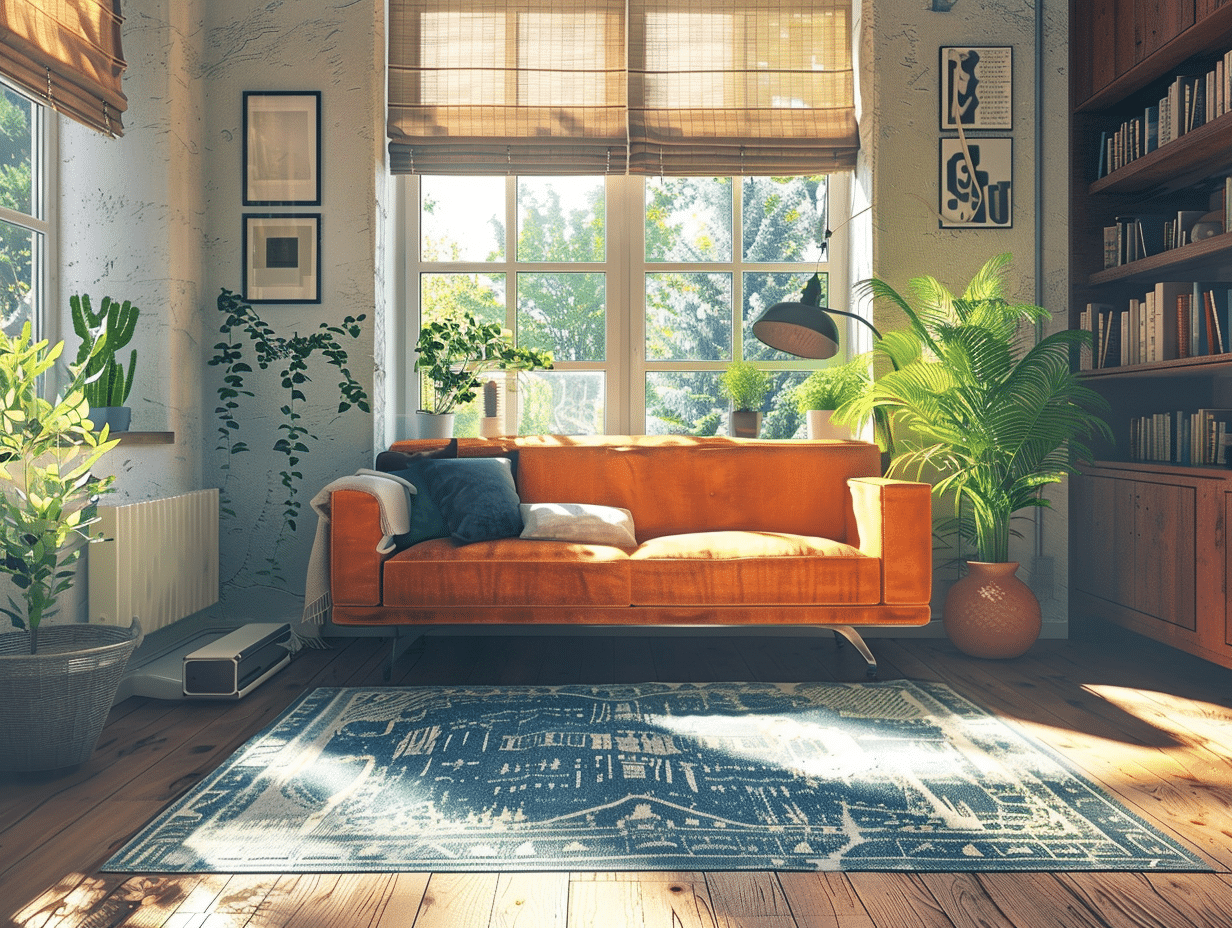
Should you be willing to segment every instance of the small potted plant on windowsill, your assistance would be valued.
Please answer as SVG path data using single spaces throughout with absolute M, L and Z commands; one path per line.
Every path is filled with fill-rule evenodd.
M 131 341 L 140 309 L 126 300 L 121 303 L 104 296 L 97 313 L 93 312 L 90 297 L 84 294 L 69 297 L 74 332 L 82 341 L 75 364 L 85 366 L 84 395 L 90 406 L 91 420 L 97 429 L 107 424 L 115 432 L 128 431 L 131 419 L 131 408 L 124 405 L 131 393 L 137 357 L 136 349 L 130 352 L 127 373 L 117 359 L 117 353 Z
M 553 366 L 552 352 L 516 346 L 512 343 L 511 333 L 498 323 L 480 323 L 470 310 L 456 310 L 441 318 L 427 323 L 422 327 L 416 347 L 415 371 L 425 374 L 430 386 L 430 393 L 423 398 L 423 408 L 417 412 L 420 437 L 450 437 L 453 429 L 453 415 L 456 408 L 474 399 L 484 374 L 499 370 L 512 371 L 551 370 Z
M 856 358 L 843 363 L 814 371 L 794 389 L 793 395 L 800 413 L 806 416 L 809 439 L 852 439 L 853 428 L 832 422 L 833 411 L 857 396 L 869 385 L 867 358 Z
M 756 367 L 752 362 L 738 361 L 730 364 L 720 377 L 720 388 L 724 396 L 732 403 L 729 415 L 729 435 L 734 437 L 756 438 L 759 434 L 761 418 L 761 407 L 772 387 L 772 380 L 769 373 Z

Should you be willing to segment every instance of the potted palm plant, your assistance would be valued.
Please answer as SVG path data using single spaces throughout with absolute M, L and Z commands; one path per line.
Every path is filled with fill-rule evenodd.
M 128 300 L 120 302 L 104 296 L 97 313 L 93 311 L 89 295 L 74 295 L 69 299 L 74 330 L 81 341 L 76 363 L 85 366 L 84 396 L 90 405 L 95 426 L 109 425 L 112 431 L 128 431 L 132 410 L 125 404 L 132 390 L 137 357 L 135 348 L 130 352 L 127 370 L 117 360 L 117 353 L 131 341 L 140 310 Z
M 772 386 L 771 375 L 748 361 L 735 361 L 725 369 L 720 378 L 720 389 L 732 404 L 729 416 L 729 436 L 756 438 L 760 432 L 761 408 Z
M 843 363 L 814 371 L 792 391 L 799 412 L 806 416 L 808 438 L 813 439 L 829 438 L 836 439 L 850 439 L 854 435 L 851 427 L 833 422 L 833 412 L 865 389 L 869 382 L 867 358 L 859 357 Z
M 888 303 L 907 319 L 907 328 L 886 333 L 874 347 L 893 367 L 840 409 L 840 415 L 861 417 L 879 409 L 887 414 L 895 429 L 895 454 L 888 473 L 932 481 L 936 498 L 953 506 L 953 514 L 941 520 L 938 529 L 974 546 L 975 557 L 967 561 L 968 574 L 948 592 L 944 610 L 946 632 L 963 652 L 982 657 L 1015 657 L 1026 651 L 1040 634 L 1040 605 L 1031 590 L 1015 576 L 1018 564 L 1010 560 L 1011 519 L 1024 508 L 1050 506 L 1040 490 L 1074 472 L 1073 460 L 1090 456 L 1087 441 L 1096 435 L 1110 437 L 1104 399 L 1082 384 L 1071 368 L 1071 356 L 1090 335 L 1080 330 L 1061 330 L 1034 341 L 1034 323 L 1050 318 L 1042 307 L 1009 302 L 1005 297 L 1005 275 L 1012 257 L 1005 253 L 988 260 L 958 298 L 931 276 L 911 279 L 906 297 L 875 277 L 857 286 L 863 294 Z
M 33 342 L 28 322 L 18 336 L 0 336 L 0 571 L 8 575 L 17 594 L 0 608 L 18 630 L 0 636 L 0 769 L 15 771 L 45 770 L 73 766 L 89 758 L 101 732 L 128 659 L 141 637 L 138 624 L 129 629 L 72 623 L 41 627 L 43 620 L 55 612 L 57 598 L 71 587 L 82 545 L 98 538 L 92 534 L 98 496 L 109 490 L 113 478 L 92 476 L 91 469 L 117 442 L 109 438 L 109 429 L 95 430 L 85 392 L 92 355 L 70 369 L 70 381 L 52 401 L 41 396 L 40 385 L 63 352 L 64 343 Z
M 423 325 L 416 345 L 417 357 L 415 370 L 425 375 L 430 387 L 423 399 L 424 407 L 417 412 L 420 437 L 449 437 L 452 433 L 454 411 L 474 399 L 484 374 L 499 370 L 513 371 L 550 370 L 553 366 L 552 352 L 513 345 L 510 331 L 495 323 L 480 323 L 471 310 L 456 310 Z

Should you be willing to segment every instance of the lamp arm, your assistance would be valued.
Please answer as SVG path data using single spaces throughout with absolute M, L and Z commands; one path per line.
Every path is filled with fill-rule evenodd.
M 874 335 L 878 340 L 882 340 L 882 335 L 873 324 L 863 317 L 857 314 L 847 311 L 840 310 L 824 306 L 823 311 L 831 315 L 838 315 L 854 319 L 860 322 L 871 330 Z

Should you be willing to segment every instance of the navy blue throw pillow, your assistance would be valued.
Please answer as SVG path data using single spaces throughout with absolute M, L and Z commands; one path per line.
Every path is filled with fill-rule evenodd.
M 383 452 L 378 456 L 376 469 L 391 473 L 406 480 L 416 487 L 416 493 L 410 497 L 409 529 L 407 533 L 395 536 L 394 541 L 397 548 L 401 550 L 428 539 L 447 537 L 450 532 L 439 509 L 427 489 L 422 467 L 426 460 L 457 458 L 457 440 L 453 439 L 449 444 L 435 451 L 410 453 L 394 452 Z
M 419 462 L 427 487 L 440 511 L 453 539 L 461 544 L 518 536 L 523 528 L 520 506 L 510 459 L 506 457 L 478 457 L 447 460 L 427 460 Z

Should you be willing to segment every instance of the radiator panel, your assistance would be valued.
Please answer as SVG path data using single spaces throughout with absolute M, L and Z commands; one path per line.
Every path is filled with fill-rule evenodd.
M 171 497 L 116 506 L 99 506 L 100 521 L 97 527 L 106 540 L 91 544 L 87 553 L 90 622 L 128 626 L 134 616 L 138 617 L 145 632 L 155 631 L 209 606 L 218 601 L 219 577 L 219 532 L 218 489 L 212 488 Z

